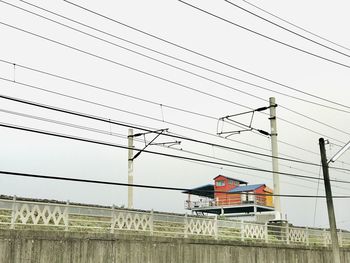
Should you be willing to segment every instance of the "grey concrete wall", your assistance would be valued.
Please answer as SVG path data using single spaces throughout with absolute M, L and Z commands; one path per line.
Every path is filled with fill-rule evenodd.
M 87 234 L 83 233 L 7 230 L 0 230 L 0 263 L 146 263 L 150 262 L 159 263 L 178 263 L 182 262 L 197 263 L 226 263 L 230 262 L 239 263 L 332 263 L 330 250 L 323 248 L 310 248 L 264 244 L 259 245 L 236 242 L 228 242 L 209 240 L 164 238 L 156 237 L 110 234 Z M 350 262 L 350 250 L 342 250 L 342 262 L 346 263 Z

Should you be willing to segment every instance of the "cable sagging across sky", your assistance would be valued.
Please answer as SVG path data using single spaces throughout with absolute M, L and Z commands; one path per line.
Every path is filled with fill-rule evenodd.
M 162 42 L 196 55 L 228 67 L 242 72 L 255 77 L 269 82 L 277 85 L 303 94 L 323 101 L 349 109 L 350 109 L 350 106 L 342 104 L 341 103 L 324 98 L 290 86 L 274 80 L 270 78 L 260 75 L 239 67 L 233 65 L 223 61 L 207 55 L 181 45 L 174 42 L 145 31 L 117 20 L 85 7 L 70 1 L 64 0 L 64 2 L 85 11 L 102 18 L 120 25 L 137 32 Z
M 129 187 L 130 186 L 137 188 L 144 188 L 157 190 L 178 191 L 184 192 L 185 191 L 191 191 L 192 189 L 178 187 L 162 186 L 151 185 L 139 184 L 131 184 L 118 182 L 106 181 L 94 180 L 78 178 L 53 176 L 29 173 L 23 173 L 8 171 L 0 170 L 0 174 L 11 176 L 16 176 L 20 177 L 41 179 L 52 180 L 56 180 L 73 182 L 84 183 L 97 184 L 108 185 Z M 246 193 L 247 195 L 258 196 L 274 196 L 296 198 L 326 198 L 326 196 L 299 195 L 287 194 L 282 194 L 278 195 L 274 194 L 247 193 Z M 229 192 L 221 191 L 199 190 L 196 190 L 196 192 L 211 193 L 227 193 Z M 345 199 L 350 198 L 347 194 L 342 196 L 333 196 L 333 198 Z
M 210 164 L 218 165 L 237 168 L 242 169 L 262 172 L 269 173 L 273 173 L 298 178 L 304 178 L 316 180 L 321 180 L 315 177 L 304 175 L 291 173 L 281 172 L 277 172 L 269 170 L 257 168 L 253 168 L 244 166 L 212 161 L 195 158 L 188 157 L 176 155 L 163 153 L 144 149 L 139 149 L 134 147 L 130 148 L 127 146 L 120 145 L 107 142 L 100 141 L 64 134 L 35 129 L 16 125 L 5 123 L 0 123 L 0 127 L 18 130 L 33 133 L 67 139 L 89 143 L 106 146 L 118 148 L 127 150 L 132 149 L 136 151 L 141 151 L 145 153 L 173 158 L 199 162 Z M 339 183 L 350 184 L 350 181 L 341 180 L 335 179 L 330 179 L 331 182 L 335 182 Z
M 282 45 L 298 51 L 303 53 L 320 59 L 334 64 L 337 65 L 350 69 L 350 65 L 336 61 L 337 60 L 330 59 L 312 52 L 306 50 L 292 45 L 276 39 L 266 35 L 258 32 L 254 30 L 241 25 L 237 23 L 231 21 L 220 16 L 203 9 L 186 2 L 181 0 L 178 0 L 178 1 L 195 9 L 201 12 L 216 18 L 223 21 L 240 28 L 254 34 Z

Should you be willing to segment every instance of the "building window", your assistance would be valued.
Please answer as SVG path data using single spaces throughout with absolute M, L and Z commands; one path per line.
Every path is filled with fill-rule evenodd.
M 253 192 L 249 192 L 250 194 L 248 196 L 248 200 L 250 203 L 254 203 L 254 197 L 255 197 Z
M 230 179 L 229 178 L 228 183 L 229 185 L 233 185 L 234 183 L 234 181 Z
M 253 192 L 249 192 L 247 193 L 242 193 L 241 195 L 241 199 L 242 203 L 254 203 L 254 197 L 255 197 Z
M 224 180 L 220 180 L 216 182 L 216 186 L 225 186 L 225 181 Z

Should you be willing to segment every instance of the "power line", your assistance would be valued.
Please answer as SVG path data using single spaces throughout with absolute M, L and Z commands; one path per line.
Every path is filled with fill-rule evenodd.
M 59 41 L 54 40 L 44 36 L 34 33 L 12 25 L 5 23 L 0 21 L 0 24 L 22 32 L 31 35 L 45 40 L 64 47 L 68 48 L 101 60 L 105 61 L 136 72 L 155 78 L 180 87 L 214 98 L 232 104 L 245 108 L 252 110 L 251 108 L 239 103 L 223 98 L 210 93 L 205 92 L 195 88 L 189 86 L 154 74 L 122 63 L 110 59 L 78 48 L 72 46 Z
M 99 141 L 86 138 L 79 137 L 63 134 L 51 132 L 15 125 L 4 123 L 0 123 L 0 127 L 8 128 L 22 131 L 51 136 L 58 138 L 63 138 L 83 142 L 112 147 L 129 150 L 130 148 L 127 146 L 120 145 L 107 142 Z M 281 175 L 284 175 L 297 178 L 306 178 L 315 180 L 319 180 L 319 178 L 303 175 L 290 173 L 280 172 L 272 172 L 274 171 L 258 168 L 253 168 L 244 166 L 236 165 L 231 164 L 200 159 L 170 154 L 162 153 L 154 151 L 146 150 L 141 150 L 145 153 L 173 158 L 193 161 L 230 167 L 248 170 L 270 173 L 277 173 Z M 350 184 L 350 181 L 338 180 L 334 179 L 330 179 L 330 181 L 339 183 Z M 133 147 L 132 150 L 140 151 L 140 149 Z
M 40 70 L 30 67 L 19 64 L 17 64 L 4 60 L 0 59 L 0 63 L 1 62 L 13 65 L 14 64 L 18 67 L 46 75 L 57 78 L 88 87 L 99 90 L 122 96 L 136 100 L 151 104 L 158 106 L 160 106 L 174 110 L 183 112 L 198 116 L 203 117 L 217 121 L 219 119 L 218 118 L 210 115 L 197 112 L 177 107 L 166 104 L 161 103 L 135 96 L 120 92 L 113 90 L 100 86 L 95 85 L 85 82 L 80 81 L 59 75 L 45 71 Z M 6 81 L 14 82 L 22 85 L 26 84 L 16 81 L 15 81 L 0 77 L 1 80 Z
M 171 109 L 182 111 L 188 113 L 194 114 L 199 116 L 206 117 L 213 119 L 213 116 L 204 115 L 204 114 L 181 109 L 176 107 L 148 100 L 143 99 L 135 96 L 131 96 L 127 94 L 111 90 L 103 87 L 80 81 L 69 78 L 59 75 L 45 71 L 26 66 L 25 65 L 17 64 L 4 60 L 0 59 L 1 62 L 6 63 L 11 65 L 15 65 L 24 69 L 36 72 L 71 82 L 89 87 L 123 96 L 156 105 L 162 105 Z M 259 148 L 257 149 L 268 151 L 268 149 L 245 143 L 240 141 L 213 135 L 213 134 L 185 126 L 170 122 L 153 118 L 145 115 L 137 114 L 133 112 L 122 110 L 118 108 L 113 107 L 98 103 L 67 95 L 38 87 L 17 81 L 16 84 L 25 86 L 43 91 L 62 96 L 92 104 L 103 107 L 106 107 L 110 109 L 121 111 L 125 113 L 131 114 L 150 119 L 158 121 L 190 130 L 212 136 L 221 138 L 241 144 L 252 147 Z M 318 156 L 319 154 L 298 146 L 279 140 L 280 143 L 311 153 Z M 5 79 L 0 77 L 0 80 L 11 82 L 14 80 Z M 281 154 L 287 157 L 296 158 L 288 155 Z M 214 117 L 215 121 L 217 119 Z
M 123 112 L 145 118 L 176 126 L 182 128 L 201 133 L 215 137 L 232 141 L 249 146 L 255 147 L 263 150 L 267 150 L 266 149 L 245 143 L 239 141 L 221 137 L 213 134 L 185 126 L 177 124 L 172 122 L 161 120 L 141 114 L 120 109 L 113 106 L 108 106 L 104 104 L 98 103 L 72 96 L 46 89 L 20 82 L 16 81 L 15 84 L 24 86 L 54 94 L 91 104 L 102 107 Z M 156 129 L 143 126 L 142 127 L 138 125 L 137 128 L 146 130 L 147 131 L 154 130 Z M 136 124 L 124 123 L 119 121 L 118 123 L 122 123 L 126 127 L 136 127 Z M 176 138 L 188 139 L 190 138 L 184 136 L 172 133 Z M 305 172 L 311 172 L 300 169 L 293 167 L 288 166 L 281 164 L 283 166 L 293 169 Z M 297 146 L 292 145 L 282 141 L 278 141 L 280 142 L 300 149 L 306 151 L 306 149 L 301 148 Z M 0 77 L 0 80 L 7 81 L 12 83 L 14 81 Z M 254 157 L 252 158 L 258 159 L 264 161 L 268 161 L 260 158 Z M 251 157 L 253 157 L 240 152 L 239 154 Z M 110 124 L 111 119 L 104 119 Z M 283 157 L 273 157 L 281 159 Z M 292 159 L 284 158 L 289 161 Z M 291 156 L 283 155 L 285 156 L 295 158 Z M 210 144 L 210 146 L 216 146 L 211 144 Z M 271 157 L 270 154 L 266 156 Z M 297 158 L 293 160 L 298 160 Z M 165 135 L 167 134 L 162 134 Z M 312 153 L 314 152 L 309 152 Z M 341 169 L 343 168 L 338 168 Z
M 78 8 L 103 18 L 135 31 L 163 42 L 178 48 L 199 56 L 223 65 L 250 75 L 269 82 L 288 89 L 301 93 L 308 96 L 313 97 L 320 100 L 350 109 L 350 106 L 345 105 L 313 94 L 292 87 L 288 85 L 282 83 L 263 76 L 233 65 L 223 61 L 199 52 L 181 45 L 150 33 L 114 19 L 82 6 L 67 0 L 63 1 Z
M 119 45 L 98 37 L 64 24 L 43 16 L 22 8 L 15 5 L 13 5 L 1 0 L 0 2 L 2 2 L 11 6 L 19 9 L 52 22 L 68 28 L 70 29 L 89 36 L 99 40 L 118 47 L 147 58 L 158 62 L 177 69 L 200 78 L 236 91 L 263 101 L 266 102 L 266 100 L 262 98 L 247 92 L 242 91 L 229 85 L 224 84 L 214 80 L 195 73 L 173 65 L 162 61 L 141 53 Z M 327 124 L 305 115 L 289 109 L 285 107 L 282 107 L 296 114 L 300 115 L 313 121 L 349 135 L 350 133 L 347 133 L 328 124 Z M 53 14 L 68 20 L 85 26 L 91 28 L 93 28 L 84 24 L 60 15 L 56 13 L 40 7 L 29 3 L 25 1 L 21 1 L 29 5 Z M 330 138 L 330 137 L 316 132 L 310 129 L 306 129 L 311 132 Z M 247 82 L 243 81 L 244 83 L 255 86 L 261 88 L 266 89 L 266 88 Z M 281 118 L 280 119 L 289 123 L 290 124 L 294 125 L 296 124 Z M 287 96 L 304 101 L 303 99 L 288 95 Z M 297 127 L 305 129 L 303 125 L 296 125 Z M 324 106 L 326 105 L 316 103 L 316 105 Z M 350 113 L 349 111 L 339 110 L 345 112 Z M 335 108 L 331 107 L 333 109 L 340 110 Z M 306 102 L 314 103 L 310 101 Z M 106 34 L 103 30 L 102 32 Z M 225 75 L 227 77 L 231 77 L 226 75 Z M 157 105 L 162 105 L 161 103 Z M 201 114 L 195 113 L 197 115 Z M 267 89 L 271 91 L 273 90 Z M 212 119 L 215 117 L 211 117 Z M 95 28 L 92 29 L 96 30 Z M 236 78 L 233 79 L 237 80 Z M 174 108 L 175 107 L 169 107 Z
M 349 135 L 350 135 L 350 133 L 335 127 L 326 123 L 320 121 L 316 119 L 299 112 L 291 109 L 282 105 L 279 104 L 280 107 L 288 111 L 303 117 L 312 121 L 318 123 L 327 127 L 335 130 L 344 134 Z M 294 123 L 293 124 L 294 126 Z
M 68 127 L 84 130 L 101 134 L 108 135 L 125 139 L 128 138 L 126 137 L 128 136 L 117 133 L 112 132 L 89 127 L 60 121 L 41 117 L 30 114 L 23 113 L 2 109 L 0 107 L 0 112 L 1 112 L 22 117 L 29 118 L 37 120 L 56 124 Z M 234 164 L 242 165 L 242 164 L 243 163 L 239 163 L 228 160 L 207 155 L 200 153 L 182 149 L 173 148 L 165 146 L 160 145 L 156 145 L 156 146 L 165 148 L 186 153 L 197 155 L 203 157 L 209 158 Z M 135 140 L 139 142 L 143 142 L 143 140 L 137 140 L 135 137 L 134 141 Z M 244 164 L 243 165 L 248 167 L 254 167 Z
M 207 115 L 200 113 L 182 109 L 180 108 L 144 99 L 138 97 L 115 91 L 99 86 L 84 82 L 79 81 L 59 75 L 40 70 L 30 67 L 19 64 L 15 64 L 11 62 L 4 60 L 0 59 L 0 62 L 6 63 L 32 71 L 47 75 L 68 81 L 100 90 L 123 96 L 155 105 L 159 106 L 161 105 L 170 109 L 176 110 L 208 118 L 217 121 L 217 118 Z M 49 90 L 17 81 L 16 84 L 25 86 L 47 92 L 77 100 L 84 101 L 82 102 L 91 103 L 103 107 L 106 105 L 100 104 L 78 98 Z M 205 133 L 206 135 L 215 136 L 212 134 L 208 133 L 198 130 L 180 125 L 170 122 L 162 120 L 155 119 L 144 115 L 136 114 L 133 112 L 126 111 L 113 107 L 108 107 L 108 108 L 124 112 L 129 114 L 133 114 L 142 117 L 164 122 L 169 124 L 201 133 Z M 268 149 L 262 148 L 255 145 L 248 144 L 243 142 L 227 138 L 224 139 L 238 143 L 248 146 L 258 148 L 262 150 L 269 151 Z M 0 80 L 10 82 L 14 81 L 4 78 L 0 77 Z M 287 157 L 292 157 L 287 155 L 281 154 Z M 215 137 L 223 138 L 224 137 L 216 136 Z M 283 140 L 279 142 L 284 143 Z M 297 146 L 289 145 L 295 147 Z
M 105 122 L 122 126 L 146 131 L 151 132 L 160 133 L 158 132 L 131 125 L 126 125 L 117 121 L 100 117 L 93 115 L 65 109 L 52 106 L 49 105 L 21 99 L 0 94 L 0 98 L 20 103 L 42 108 L 59 112 L 86 118 L 94 120 L 99 121 Z M 187 137 L 165 133 L 161 135 L 182 140 L 185 140 L 193 142 L 207 145 L 229 150 L 235 151 L 257 155 L 270 158 L 274 158 L 286 161 L 289 161 L 304 164 L 311 165 L 319 167 L 321 165 L 314 163 L 308 162 L 291 159 L 282 157 L 278 157 L 266 154 L 250 151 L 242 149 L 212 143 Z
M 191 191 L 192 189 L 176 187 L 162 186 L 151 185 L 139 184 L 132 184 L 116 182 L 107 181 L 93 180 L 77 178 L 65 177 L 52 176 L 37 174 L 6 171 L 0 170 L 0 174 L 12 176 L 17 176 L 22 177 L 42 179 L 66 181 L 84 183 L 101 184 L 105 185 L 124 186 L 130 186 L 138 188 L 142 188 L 162 190 L 177 191 Z M 277 196 L 284 197 L 307 198 L 326 198 L 326 196 L 322 196 L 300 195 L 293 195 L 289 194 L 283 195 L 270 194 L 248 193 L 248 195 L 257 196 Z M 229 192 L 220 191 L 200 190 L 196 190 L 196 192 L 211 193 L 227 193 Z M 333 196 L 333 198 L 341 199 L 350 198 L 350 196 L 344 196 Z
M 240 171 L 240 175 L 243 176 L 245 176 L 257 178 L 263 178 L 261 179 L 272 181 L 272 178 L 268 178 L 261 176 L 253 174 L 241 173 Z M 304 184 L 303 185 L 299 184 L 292 183 L 288 182 L 288 185 L 292 185 L 300 187 L 314 190 L 314 188 L 313 187 L 309 187 Z M 213 168 L 213 169 L 217 169 L 219 168 L 213 165 L 201 163 L 197 163 L 192 161 L 186 161 L 189 162 L 194 163 L 200 165 Z M 230 169 L 219 167 L 220 170 L 228 172 L 232 174 L 236 174 L 236 172 Z M 350 189 L 336 185 L 332 186 L 332 188 L 336 188 L 344 190 L 350 191 Z M 297 179 L 300 180 L 311 183 L 317 183 L 313 181 L 308 179 L 301 178 Z M 285 181 L 281 181 L 282 183 L 286 183 Z M 314 173 L 312 174 L 319 175 L 315 173 Z M 321 180 L 317 182 L 318 184 Z M 323 191 L 325 190 L 320 189 Z
M 7 110 L 1 109 L 0 108 L 0 112 L 2 112 L 23 117 L 34 119 L 36 120 L 48 122 L 60 125 L 74 128 L 88 131 L 117 137 L 125 139 L 128 137 L 121 134 L 98 129 L 79 125 L 50 119 L 36 116 L 30 114 L 26 114 Z M 182 149 L 172 148 L 160 145 L 155 146 L 166 148 L 173 150 L 192 154 L 203 157 L 210 158 L 216 160 L 223 161 L 235 164 L 241 164 L 236 162 L 235 162 L 203 154 L 195 152 Z M 191 162 L 202 165 L 208 166 L 213 168 L 214 166 L 208 164 L 200 163 L 192 161 L 185 160 L 183 161 Z M 309 189 L 314 189 L 303 185 L 295 184 L 291 183 L 287 183 L 301 187 L 305 187 Z M 310 179 L 298 178 L 300 180 L 304 180 L 313 183 Z M 341 189 L 349 190 L 349 189 L 337 186 L 333 187 Z M 233 172 L 232 170 L 225 169 L 221 167 L 220 169 L 228 171 Z M 260 176 L 255 175 L 245 175 L 250 176 L 259 177 Z M 142 140 L 135 139 L 136 141 L 143 142 Z M 251 167 L 248 164 L 244 166 Z M 265 177 L 260 177 L 266 179 Z M 319 183 L 321 181 L 318 181 L 318 185 Z M 266 161 L 263 159 L 260 160 Z M 306 172 L 303 170 L 300 171 Z M 242 175 L 242 173 L 239 174 Z
M 264 90 L 273 91 L 279 94 L 292 98 L 324 107 L 348 113 L 350 112 L 342 110 L 322 104 L 317 103 L 283 93 L 277 92 L 271 89 L 266 88 L 240 79 L 234 78 L 228 75 L 215 71 L 200 66 L 177 58 L 157 51 L 127 40 L 121 38 L 114 35 L 101 30 L 95 28 L 80 22 L 61 15 L 36 5 L 20 0 L 22 2 L 26 4 L 54 15 L 94 30 L 113 37 L 119 39 L 123 40 L 146 49 L 171 58 L 176 59 L 191 65 L 235 80 Z M 1 0 L 0 2 L 7 4 L 13 7 L 29 13 L 31 14 L 60 25 L 104 42 L 118 47 L 128 51 L 139 55 L 182 71 L 214 83 L 236 91 L 263 101 L 266 102 L 266 100 L 262 98 L 252 94 L 222 83 L 176 66 L 159 60 L 149 56 L 103 39 L 90 34 L 83 31 L 38 14 L 12 4 L 6 2 Z M 345 132 L 333 126 L 320 121 L 313 118 L 292 110 L 282 106 L 281 107 L 295 114 L 300 115 L 308 119 L 336 130 L 345 134 L 350 135 L 350 133 Z M 188 111 L 188 113 L 195 114 L 200 116 L 204 116 L 200 114 Z M 211 116 L 205 115 L 205 117 L 208 117 L 212 119 L 217 119 Z M 182 110 L 174 107 L 165 106 L 173 109 Z M 157 104 L 164 106 L 164 105 L 159 103 Z M 232 4 L 231 2 L 227 1 L 228 2 Z
M 282 45 L 298 51 L 320 59 L 346 68 L 350 68 L 350 66 L 346 64 L 325 57 L 297 47 L 284 42 L 268 36 L 264 34 L 258 32 L 254 30 L 236 23 L 224 18 L 220 16 L 205 10 L 186 2 L 181 0 L 178 0 L 178 1 L 191 7 L 206 14 L 216 18 L 223 21 L 254 34 Z
M 303 127 L 299 125 L 300 128 L 305 128 Z M 292 123 L 291 123 L 291 124 L 295 125 Z M 310 131 L 311 131 L 311 130 L 310 129 Z M 327 137 L 328 137 L 328 136 L 327 135 Z
M 50 119 L 36 116 L 29 114 L 22 113 L 1 109 L 0 108 L 0 112 L 2 112 L 10 114 L 42 121 L 48 122 L 60 125 L 74 128 L 88 131 L 117 137 L 126 139 L 127 137 L 126 135 L 118 134 L 119 133 L 110 132 L 94 128 L 88 127 L 60 121 Z M 242 165 L 242 163 L 239 163 L 224 159 L 211 156 L 196 152 L 185 150 L 183 149 L 171 148 L 164 146 L 163 147 L 164 148 L 165 148 L 186 153 L 192 154 L 203 157 L 210 158 L 216 160 L 223 161 L 234 164 L 238 164 Z M 311 172 L 300 169 L 294 168 L 292 169 L 299 170 L 305 172 L 311 173 Z M 265 159 L 257 158 L 255 158 L 263 161 L 267 161 Z M 292 168 L 291 167 L 284 165 L 280 165 L 285 167 Z M 248 165 L 244 164 L 245 166 L 250 167 L 255 167 Z M 140 140 L 134 139 L 140 142 L 142 142 L 142 140 Z M 300 179 L 303 180 L 309 181 L 310 180 L 304 179 Z M 162 146 L 160 145 L 156 145 L 161 147 L 162 147 Z M 253 175 L 248 175 L 251 176 Z M 342 187 L 337 187 L 340 188 Z
M 267 101 L 259 97 L 249 93 L 245 92 L 233 87 L 198 74 L 180 67 L 171 64 L 152 57 L 136 51 L 122 46 L 112 42 L 93 35 L 77 29 L 62 23 L 54 20 L 35 13 L 17 6 L 8 3 L 4 1 L 0 0 L 0 2 L 4 3 L 21 10 L 42 18 L 70 29 L 80 33 L 99 40 L 109 44 L 128 51 L 130 52 L 157 62 L 168 66 L 184 72 L 205 80 L 214 83 L 218 85 L 224 86 L 231 89 L 236 91 L 256 98 L 262 100 L 265 102 Z M 239 105 L 242 106 L 243 108 L 243 105 Z
M 228 0 L 223 0 L 226 2 L 238 8 L 243 11 L 252 15 L 259 18 L 260 19 L 273 25 L 286 31 L 304 39 L 313 43 L 320 46 L 332 51 L 350 58 L 350 55 L 347 54 L 343 52 L 337 50 L 333 48 L 323 44 L 310 38 L 296 32 L 283 26 L 276 23 L 253 12 L 239 5 Z
M 137 71 L 137 72 L 145 74 L 162 80 L 186 88 L 200 93 L 206 95 L 231 103 L 245 108 L 252 109 L 242 104 L 241 104 L 221 98 L 212 94 L 204 92 L 199 90 L 170 80 L 153 74 L 125 65 L 109 59 L 90 53 L 85 51 L 65 44 L 45 37 L 36 34 L 4 23 L 3 24 L 24 32 L 55 43 L 66 47 L 71 48 L 74 50 L 79 51 L 84 53 L 95 57 L 118 65 L 130 69 Z M 280 118 L 280 119 L 285 121 L 300 128 L 305 129 L 309 131 L 332 139 L 339 142 L 344 143 L 340 141 L 330 137 L 323 134 L 318 133 L 310 129 L 305 128 L 305 127 L 286 120 Z
M 284 122 L 297 127 L 312 133 L 325 137 L 334 141 L 336 141 L 340 143 L 345 144 L 345 143 L 337 139 L 327 135 L 321 133 L 310 128 L 305 127 L 305 125 L 299 124 L 296 123 L 285 119 L 283 119 L 279 117 L 278 119 L 281 120 L 285 121 Z M 348 134 L 345 132 L 344 132 L 344 133 Z M 336 127 L 335 129 L 337 129 Z M 311 120 L 311 117 L 310 118 Z
M 269 150 L 258 146 L 231 139 L 222 137 L 217 135 L 193 128 L 164 120 L 158 119 L 150 116 L 129 111 L 118 108 L 117 107 L 99 103 L 77 97 L 46 89 L 42 88 L 32 85 L 24 83 L 18 81 L 14 82 L 8 79 L 0 77 L 0 81 L 1 80 L 13 83 L 42 91 L 75 100 L 98 106 L 117 111 L 137 116 L 164 123 L 181 128 L 210 136 L 217 138 L 223 139 L 237 143 L 242 144 L 246 146 L 257 148 L 261 150 L 269 151 Z M 156 129 L 144 126 L 137 125 L 139 129 L 143 129 L 147 131 L 156 130 Z M 119 122 L 126 125 L 125 127 L 135 127 L 136 125 L 124 122 Z M 172 133 L 173 135 L 182 136 L 178 134 Z M 287 154 L 283 156 L 288 156 Z
M 200 93 L 200 94 L 214 98 L 222 101 L 242 107 L 251 110 L 253 109 L 247 106 L 215 95 L 207 92 L 205 92 L 187 85 L 185 85 L 175 81 L 147 72 L 143 70 L 120 63 L 114 60 L 109 59 L 81 49 L 72 46 L 43 36 L 11 25 L 5 23 L 0 21 L 0 25 L 1 24 L 20 31 L 34 36 L 56 44 L 63 46 L 93 57 L 109 62 L 136 72 L 158 79 L 174 85 L 176 85 L 189 90 Z M 286 120 L 280 117 L 279 119 L 296 126 L 300 128 L 319 135 L 325 137 L 329 138 L 335 141 L 342 143 L 344 143 L 336 139 L 307 128 L 302 125 L 296 124 L 290 121 Z M 228 87 L 227 85 L 223 84 L 221 85 Z M 256 95 L 251 95 L 253 96 L 258 98 Z M 218 84 L 218 82 L 214 81 Z
M 325 41 L 335 45 L 339 47 L 347 50 L 350 51 L 350 48 L 346 47 L 328 39 L 312 32 L 287 20 L 268 11 L 264 9 L 245 0 L 241 0 L 247 4 L 252 6 L 259 10 L 272 16 L 290 25 L 303 31 L 312 35 Z
M 41 88 L 31 85 L 23 83 L 17 81 L 16 84 L 18 85 L 22 85 L 33 88 L 43 91 L 58 95 L 88 103 L 99 106 L 104 107 L 111 109 L 116 110 L 146 118 L 154 120 L 161 121 L 152 117 L 145 115 L 123 110 L 119 108 L 113 107 L 83 99 L 49 90 Z M 221 148 L 228 150 L 244 152 L 251 154 L 260 155 L 260 153 L 248 151 L 242 149 L 229 147 L 205 142 L 205 144 Z M 33 102 L 7 96 L 1 94 L 0 98 L 17 101 L 18 102 L 40 107 L 41 104 Z M 184 126 L 174 123 L 166 121 L 161 122 L 166 123 L 198 132 L 204 133 L 210 135 L 214 135 L 202 131 Z M 302 163 L 304 164 L 308 164 L 310 163 L 301 160 L 279 157 L 274 157 L 282 160 Z M 121 123 L 127 127 L 136 127 L 139 129 L 143 129 L 150 132 L 150 128 L 138 127 L 133 124 L 129 124 Z M 174 133 L 171 137 L 184 140 L 191 140 L 190 138 L 182 136 Z M 57 108 L 47 105 L 42 105 L 47 109 L 55 110 Z M 100 121 L 102 119 L 106 122 L 111 123 L 112 120 L 108 119 L 104 119 L 96 116 Z M 83 113 L 79 113 L 79 117 L 87 117 L 91 116 Z M 272 158 L 272 157 L 271 155 L 261 154 L 262 156 Z M 5 80 L 9 82 L 13 81 L 0 77 L 0 80 Z M 74 112 L 64 109 L 66 113 L 74 113 Z M 120 124 L 121 122 L 114 121 L 114 124 Z M 302 169 L 292 168 L 294 169 L 306 172 Z M 337 169 L 347 171 L 346 169 L 340 168 L 335 168 Z M 194 140 L 194 142 L 199 142 L 203 143 L 203 141 Z M 165 134 L 163 135 L 170 136 L 169 134 Z M 265 161 L 264 159 L 256 158 Z M 293 147 L 298 147 L 297 145 Z M 292 167 L 286 166 L 290 168 Z
M 34 119 L 36 120 L 48 122 L 60 125 L 74 128 L 88 131 L 121 138 L 126 139 L 128 136 L 120 134 L 119 133 L 111 132 L 94 128 L 83 126 L 70 123 L 44 118 L 28 114 L 20 113 L 2 109 L 0 109 L 0 112 L 2 112 L 23 117 Z M 173 150 L 191 154 L 216 160 L 223 161 L 235 164 L 241 164 L 236 162 L 235 162 L 199 153 L 182 149 L 172 148 L 160 145 L 155 146 L 166 148 Z M 216 167 L 208 164 L 200 163 L 192 161 L 184 160 L 185 161 L 206 166 L 213 168 Z M 303 185 L 295 184 L 291 183 L 287 183 L 290 185 L 294 185 L 300 187 L 304 187 L 310 189 L 314 189 Z M 315 183 L 309 179 L 299 178 L 297 179 L 302 180 L 313 183 Z M 246 174 L 246 176 L 253 176 L 254 178 L 259 177 L 265 179 L 265 177 L 254 175 L 250 175 Z M 349 189 L 342 187 L 334 186 L 334 188 L 349 190 Z M 225 169 L 221 167 L 220 169 L 228 171 L 232 173 L 232 170 Z M 136 138 L 134 139 L 139 142 L 144 142 Z M 248 164 L 244 166 L 251 167 Z M 245 174 L 240 173 L 241 176 Z
M 127 111 L 122 109 L 86 100 L 80 98 L 49 90 L 17 81 L 16 84 L 21 85 L 35 89 L 62 96 L 72 99 L 95 105 L 122 112 L 157 121 L 175 126 L 207 135 L 231 141 L 248 146 L 260 149 L 261 150 L 268 151 L 270 150 L 254 145 L 253 145 L 236 140 L 215 135 L 207 132 L 171 122 L 154 118 L 143 114 L 138 114 L 134 112 Z M 113 93 L 125 96 L 142 101 L 147 102 L 147 100 L 141 99 L 137 97 L 117 92 L 94 85 L 82 82 L 64 77 L 58 75 L 35 69 L 27 67 L 22 65 L 16 64 L 18 66 L 26 69 L 45 74 L 62 79 L 90 87 L 107 91 L 113 92 Z M 319 155 L 306 149 L 287 143 L 283 141 L 279 140 L 279 142 L 298 149 L 309 152 L 313 154 Z M 14 81 L 4 78 L 0 77 L 0 80 L 6 81 L 12 83 Z M 198 115 L 204 117 L 204 115 L 200 113 L 196 113 L 184 110 L 184 112 L 197 114 Z M 6 61 L 0 59 L 0 61 L 6 63 L 13 64 L 13 63 Z M 162 105 L 168 107 L 172 109 L 178 109 L 168 105 Z M 295 158 L 295 157 L 284 154 L 279 154 L 288 157 Z M 149 102 L 157 105 L 161 105 L 160 104 L 150 101 Z M 146 128 L 150 129 L 149 127 Z
M 294 96 L 281 92 L 237 78 L 199 65 L 170 55 L 145 46 L 107 32 L 78 21 L 41 7 L 27 2 L 22 0 L 19 0 L 26 4 L 72 22 L 73 22 L 93 30 L 125 42 L 131 44 L 167 57 L 207 71 L 254 87 L 265 90 L 277 93 L 284 96 L 315 105 L 326 108 L 346 113 L 350 113 L 350 111 L 348 111 L 337 108 L 322 104 L 298 97 Z M 255 98 L 266 102 L 266 100 L 253 94 L 243 91 L 237 88 L 232 87 L 231 85 L 227 85 L 206 77 L 173 65 L 171 64 L 152 57 L 112 42 L 90 34 L 57 21 L 46 17 L 4 1 L 0 0 L 0 2 L 29 13 L 49 21 L 60 25 L 80 33 L 99 40 L 117 47 L 147 58 L 157 62 L 182 71 L 187 73 L 217 84 Z

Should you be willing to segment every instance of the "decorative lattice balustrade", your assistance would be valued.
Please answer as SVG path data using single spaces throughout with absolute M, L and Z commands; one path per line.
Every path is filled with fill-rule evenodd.
M 225 240 L 235 240 L 243 242 L 258 242 L 300 245 L 305 246 L 331 246 L 330 232 L 324 229 L 293 227 L 286 222 L 280 225 L 272 224 L 261 224 L 215 217 L 196 216 L 123 209 L 112 207 L 103 207 L 54 202 L 42 202 L 23 200 L 18 200 L 0 199 L 0 228 L 15 229 L 39 229 L 59 231 L 78 231 L 82 232 L 121 233 L 151 235 L 186 238 L 209 238 Z M 340 247 L 350 247 L 350 232 L 338 231 Z
M 46 204 L 47 205 L 40 204 L 22 203 L 18 203 L 14 202 L 13 207 L 13 211 L 12 222 L 11 227 L 13 228 L 15 224 L 30 225 L 58 226 L 62 226 L 66 227 L 68 224 L 68 215 L 66 206 L 61 206 Z
M 192 235 L 204 235 L 217 237 L 217 232 L 218 234 L 217 227 L 217 218 L 212 219 L 194 218 L 190 218 L 186 216 L 185 219 L 185 236 Z
M 288 231 L 288 241 L 291 243 L 307 243 L 308 241 L 308 231 L 307 229 L 289 228 Z
M 248 239 L 256 239 L 265 240 L 266 238 L 267 233 L 266 229 L 266 225 L 252 224 L 246 224 L 242 223 L 241 226 L 241 235 L 243 240 Z
M 147 231 L 151 232 L 153 228 L 153 217 L 152 213 L 139 213 L 123 211 L 117 211 L 113 208 L 112 215 L 111 231 L 112 233 L 116 230 L 142 231 L 148 232 Z

